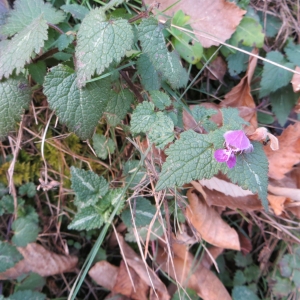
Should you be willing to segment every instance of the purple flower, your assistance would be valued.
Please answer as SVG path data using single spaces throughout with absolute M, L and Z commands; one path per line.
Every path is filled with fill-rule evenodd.
M 224 134 L 225 142 L 225 149 L 219 149 L 215 151 L 214 155 L 215 159 L 219 162 L 226 162 L 228 167 L 231 168 L 235 167 L 236 161 L 236 157 L 235 155 L 239 152 L 244 152 L 248 153 L 253 151 L 253 146 L 242 130 L 236 130 L 234 131 L 228 131 Z

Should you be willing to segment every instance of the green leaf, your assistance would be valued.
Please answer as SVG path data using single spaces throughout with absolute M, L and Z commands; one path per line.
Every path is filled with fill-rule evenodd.
M 288 44 L 287 45 L 284 49 L 285 52 L 289 61 L 294 64 L 298 66 L 300 66 L 300 46 L 299 44 L 295 45 L 292 41 L 293 40 L 289 40 Z
M 42 289 L 45 284 L 46 284 L 46 280 L 40 275 L 36 273 L 30 273 L 22 282 L 17 285 L 16 286 L 15 291 L 33 290 L 38 289 Z
M 269 114 L 268 114 L 258 111 L 257 114 L 257 118 L 259 123 L 264 124 L 272 124 L 275 120 L 273 116 Z
M 290 113 L 297 101 L 298 97 L 299 96 L 295 93 L 294 93 L 292 88 L 290 84 L 288 85 L 283 87 L 278 90 L 274 93 L 270 93 L 270 101 L 272 105 L 272 110 L 277 118 L 278 121 L 281 126 L 284 126 Z
M 29 85 L 27 80 L 22 76 L 17 77 L 13 77 L 6 80 L 0 81 L 0 108 L 1 106 L 0 115 L 0 138 L 5 137 L 9 132 L 15 128 L 16 122 L 20 121 L 22 112 L 28 107 L 31 99 L 31 93 Z
M 46 20 L 42 16 L 33 20 L 31 24 L 30 24 L 17 34 L 10 40 L 7 40 L 0 42 L 0 78 L 6 77 L 7 78 L 11 75 L 14 69 L 16 69 L 16 74 L 20 73 L 25 64 L 29 62 L 31 57 L 33 53 L 39 53 L 41 48 L 44 46 L 44 42 L 47 38 L 47 30 L 48 28 Z
M 142 54 L 137 61 L 137 70 L 141 77 L 141 83 L 145 89 L 149 91 L 154 90 L 159 90 L 161 86 L 161 79 L 159 75 L 157 70 L 154 67 L 148 56 L 146 54 Z
M 265 26 L 264 30 L 267 37 L 271 37 L 271 38 L 276 36 L 278 32 L 282 25 L 282 21 L 279 18 L 269 14 L 267 12 L 265 13 L 259 11 L 258 14 L 260 17 L 260 23 L 262 26 L 263 27 Z M 265 21 L 266 19 L 266 23 L 265 25 Z
M 70 224 L 69 223 L 68 229 L 83 230 L 89 230 L 97 228 L 100 228 L 103 224 L 103 220 L 100 213 L 99 212 L 96 207 L 92 206 L 88 206 L 90 207 L 85 207 L 79 210 Z
M 134 36 L 131 26 L 128 21 L 123 19 L 106 21 L 105 15 L 102 9 L 98 8 L 99 9 L 92 10 L 83 20 L 77 35 L 76 60 L 77 60 L 78 74 L 77 82 L 79 87 L 85 86 L 85 81 L 89 80 L 95 72 L 99 75 L 108 67 L 110 63 L 114 61 L 118 63 L 128 50 L 130 50 L 132 45 Z
M 104 160 L 107 159 L 108 155 L 113 153 L 115 150 L 115 145 L 112 139 L 110 138 L 107 139 L 104 135 L 95 134 L 93 137 L 93 146 L 96 153 L 98 157 Z
M 27 290 L 23 290 L 17 292 L 12 295 L 9 296 L 9 300 L 46 300 L 46 295 L 35 291 Z
M 292 72 L 283 69 L 279 67 L 269 63 L 265 62 L 265 63 L 262 75 L 261 85 L 261 89 L 259 94 L 260 98 L 265 96 L 275 91 L 284 86 L 288 85 L 292 78 L 293 74 Z M 267 53 L 266 58 L 267 59 L 286 67 L 293 69 L 294 65 L 288 62 L 280 52 L 274 51 L 270 51 L 272 52 Z
M 238 267 L 242 267 L 243 268 L 252 264 L 253 264 L 253 260 L 251 255 L 250 254 L 244 255 L 243 256 L 242 252 L 237 252 L 234 258 L 236 266 Z
M 9 244 L 5 242 L 0 241 L 0 273 L 4 272 L 9 269 L 13 267 L 16 263 L 23 259 L 23 257 L 18 251 L 16 247 Z
M 69 35 L 65 34 L 64 34 L 60 35 L 60 36 L 56 42 L 56 44 L 58 48 L 59 51 L 61 51 L 65 49 L 73 42 L 74 38 L 75 37 L 71 34 Z
M 142 180 L 144 177 L 146 180 L 147 176 L 148 178 L 146 170 L 144 167 L 145 166 L 141 166 L 139 170 L 135 175 L 133 179 L 132 178 L 133 174 L 138 167 L 140 162 L 139 160 L 130 160 L 126 162 L 123 169 L 123 175 L 126 176 L 126 182 L 127 184 L 130 180 L 131 182 L 131 183 L 129 187 L 130 189 L 134 189 Z
M 253 193 L 257 193 L 266 211 L 268 210 L 267 190 L 268 182 L 268 160 L 263 149 L 263 145 L 257 142 L 253 142 L 254 151 L 250 153 L 242 153 L 237 156 L 237 162 L 234 168 L 230 169 L 228 167 L 226 174 L 233 183 L 236 183 L 244 189 L 250 189 Z
M 53 24 L 58 24 L 64 20 L 64 16 L 63 12 L 59 11 L 52 7 L 51 3 L 46 3 L 42 0 L 18 0 L 14 2 L 14 10 L 12 10 L 5 26 L 2 28 L 1 33 L 8 35 L 13 35 L 21 31 L 27 27 L 30 28 L 30 24 L 34 22 L 38 18 L 42 15 L 46 22 Z
M 91 171 L 84 171 L 86 170 L 76 168 L 72 166 L 71 169 L 71 178 L 72 184 L 71 186 L 75 193 L 77 197 L 76 201 L 76 205 L 81 208 L 89 206 L 96 204 L 99 200 L 101 198 L 107 193 L 108 189 L 108 183 L 103 177 L 99 177 L 98 175 Z
M 260 271 L 260 267 L 254 264 L 252 265 L 251 265 L 246 268 L 245 267 L 244 274 L 247 281 L 247 283 L 249 283 L 257 280 L 258 277 L 259 279 Z
M 156 144 L 156 147 L 161 149 L 165 147 L 166 145 L 174 140 L 174 125 L 172 119 L 163 113 L 159 111 L 156 115 L 155 123 L 152 125 L 150 130 L 148 134 L 150 142 Z
M 122 90 L 118 93 L 111 91 L 110 96 L 110 98 L 105 109 L 105 115 L 109 125 L 114 127 L 118 125 L 125 117 L 130 108 L 131 104 L 134 100 L 134 97 L 132 93 L 127 89 L 123 90 Z
M 137 227 L 141 227 L 149 225 L 156 213 L 156 206 L 152 205 L 150 201 L 142 197 L 136 197 L 138 198 L 134 198 L 131 202 L 132 212 L 129 207 L 125 210 L 123 212 L 121 216 L 122 220 L 126 226 L 128 228 L 133 226 L 132 221 L 132 215 L 134 218 L 136 228 Z
M 59 65 L 51 69 L 51 72 L 45 77 L 44 88 L 44 93 L 47 97 L 51 109 L 55 110 L 61 121 L 67 125 L 69 129 L 77 134 L 81 139 L 86 140 L 92 136 L 95 128 L 105 109 L 110 92 L 110 83 L 108 78 L 87 84 L 85 88 L 79 90 L 76 84 L 76 75 L 72 69 L 67 66 Z
M 248 287 L 244 286 L 236 286 L 233 288 L 232 295 L 232 299 L 235 300 L 247 299 L 248 300 L 260 300 L 253 291 L 251 291 Z
M 162 110 L 171 105 L 171 101 L 169 96 L 165 93 L 161 92 L 157 90 L 152 90 L 154 91 L 150 91 L 150 93 L 151 99 L 154 104 L 158 109 Z
M 246 279 L 243 272 L 241 270 L 237 270 L 234 275 L 234 277 L 233 282 L 234 286 L 240 286 L 246 283 Z
M 139 104 L 133 112 L 132 114 L 131 121 L 131 132 L 134 133 L 146 132 L 150 130 L 152 125 L 155 123 L 156 119 L 156 115 L 154 111 L 154 107 L 153 103 L 152 103 L 145 101 L 143 103 Z
M 14 200 L 12 196 L 10 195 L 7 195 L 3 196 L 0 202 L 1 207 L 3 207 L 7 214 L 8 213 L 10 214 L 14 213 Z M 18 197 L 17 200 L 18 206 L 19 208 L 23 206 L 24 204 L 24 200 Z
M 240 51 L 236 51 L 236 53 L 228 55 L 226 59 L 228 67 L 229 72 L 231 76 L 235 76 L 241 73 L 246 71 L 248 66 L 249 55 L 246 54 Z M 244 47 L 239 47 L 242 49 L 251 52 L 251 49 L 253 48 L 242 46 Z
M 12 228 L 14 231 L 14 235 L 12 238 L 12 242 L 18 247 L 25 247 L 27 244 L 35 241 L 37 237 L 40 230 L 37 223 L 32 221 L 26 217 L 22 217 L 15 220 L 12 224 Z
M 179 139 L 164 152 L 169 156 L 163 165 L 161 174 L 160 174 L 156 189 L 158 191 L 168 187 L 180 186 L 193 180 L 202 179 L 204 178 L 209 179 L 218 172 L 219 166 L 217 162 L 214 158 L 214 149 L 210 138 L 210 134 L 199 134 L 191 130 L 182 133 Z
M 38 61 L 37 63 L 33 63 L 27 66 L 29 72 L 35 82 L 41 85 L 43 84 L 45 75 L 46 75 L 47 71 L 47 67 L 45 62 L 43 61 Z
M 262 27 L 255 19 L 245 16 L 242 20 L 233 35 L 232 38 L 238 42 L 240 42 L 245 46 L 261 48 L 263 47 L 264 40 L 264 36 L 263 32 Z
M 192 115 L 197 123 L 202 126 L 207 131 L 213 130 L 217 129 L 217 125 L 213 122 L 210 119 L 212 115 L 217 114 L 217 111 L 213 109 L 208 109 L 202 106 L 196 106 L 192 111 Z
M 20 187 L 18 191 L 18 194 L 21 196 L 27 195 L 27 197 L 31 198 L 35 196 L 36 194 L 36 187 L 34 183 L 30 182 L 29 182 L 25 184 Z
M 276 295 L 274 296 L 281 297 L 288 296 L 295 287 L 293 285 L 290 279 L 288 278 L 283 278 L 279 276 L 276 276 L 276 282 L 274 286 L 272 288 L 272 292 Z M 283 298 L 278 298 L 281 299 Z
M 179 58 L 175 53 L 169 53 L 166 46 L 161 24 L 158 24 L 157 20 L 153 18 L 149 18 L 147 19 L 143 19 L 138 28 L 138 36 L 141 43 L 142 48 L 143 52 L 147 54 L 151 62 L 156 70 L 161 73 L 163 78 L 174 88 L 179 88 L 185 86 L 188 80 L 188 76 L 186 70 L 181 66 Z
M 85 7 L 81 5 L 75 4 L 69 4 L 61 6 L 61 9 L 68 13 L 71 13 L 74 18 L 81 20 L 85 19 L 84 18 L 89 12 L 88 8 Z
M 103 218 L 104 222 L 108 221 L 112 211 L 114 207 L 115 207 L 120 203 L 118 202 L 122 202 L 117 213 L 118 214 L 123 210 L 124 204 L 124 199 L 122 196 L 124 192 L 124 188 L 115 188 L 117 189 L 112 189 L 108 191 L 108 193 L 96 204 L 97 208 L 100 213 L 102 218 Z

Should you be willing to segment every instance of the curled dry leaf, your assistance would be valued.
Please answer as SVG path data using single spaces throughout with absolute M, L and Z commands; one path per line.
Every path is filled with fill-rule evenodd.
M 274 151 L 267 145 L 264 149 L 269 161 L 269 176 L 275 179 L 279 180 L 283 178 L 285 174 L 289 172 L 293 167 L 296 163 L 297 165 L 300 161 L 300 122 L 295 123 L 295 124 L 288 126 L 278 138 L 280 148 L 278 151 Z
M 300 91 L 300 75 L 296 73 L 294 73 L 294 74 L 291 81 L 293 88 L 293 90 L 295 93 Z M 296 70 L 299 74 L 300 72 L 300 67 L 298 66 L 296 66 L 295 72 Z
M 67 272 L 72 271 L 75 267 L 78 261 L 78 258 L 74 256 L 69 256 L 59 255 L 54 253 L 47 250 L 42 246 L 38 244 L 34 243 L 30 243 L 25 248 L 17 247 L 18 251 L 23 255 L 24 259 L 16 264 L 15 266 L 0 274 L 0 280 L 15 279 L 21 275 L 31 272 L 36 273 L 44 277 Z
M 136 254 L 132 248 L 128 245 L 120 234 L 117 234 L 117 239 L 124 259 L 119 268 L 111 265 L 105 262 L 99 262 L 93 266 L 89 272 L 89 274 L 96 282 L 112 291 L 112 295 L 120 293 L 133 299 L 141 300 L 144 299 L 148 299 L 148 295 L 151 288 L 154 287 L 156 293 L 161 300 L 169 300 L 170 298 L 166 287 L 153 270 L 149 268 L 149 266 L 144 263 L 140 256 Z M 106 278 L 102 278 L 104 274 L 110 274 Z M 129 269 L 125 268 L 125 261 Z M 130 275 L 128 274 L 128 270 L 130 271 Z M 107 281 L 111 280 L 111 282 Z M 156 297 L 155 292 L 154 295 Z
M 277 215 L 281 215 L 284 210 L 284 204 L 286 201 L 286 197 L 284 196 L 279 196 L 268 194 L 268 201 L 276 216 Z
M 230 183 L 228 179 L 226 180 L 221 179 L 214 177 L 209 180 L 201 180 L 200 183 L 195 181 L 192 182 L 193 186 L 201 193 L 205 193 L 205 199 L 208 205 L 213 206 L 228 207 L 232 209 L 237 209 L 237 208 L 245 210 L 260 210 L 263 208 L 258 196 L 247 190 L 243 190 L 238 186 L 234 184 Z M 224 174 L 222 177 L 225 178 Z
M 219 46 L 220 42 L 224 42 L 232 36 L 246 11 L 241 9 L 233 3 L 223 0 L 205 1 L 207 0 L 184 0 L 177 2 L 173 0 L 165 0 L 160 2 L 159 10 L 162 11 L 171 6 L 171 8 L 163 13 L 172 16 L 176 11 L 181 10 L 192 18 L 190 23 L 196 36 L 201 43 L 203 47 L 207 48 L 213 45 Z M 145 3 L 149 5 L 153 3 L 153 0 L 146 0 Z
M 189 253 L 188 248 L 184 245 L 176 243 L 172 243 L 173 256 L 171 257 L 166 251 L 166 245 L 161 242 L 157 252 L 156 261 L 165 272 L 167 273 L 182 286 L 195 290 L 200 297 L 205 300 L 229 300 L 231 298 L 223 284 L 214 273 L 204 266 L 206 265 L 201 262 L 200 264 L 195 263 L 193 255 Z
M 195 189 L 190 189 L 187 194 L 189 205 L 186 209 L 185 213 L 187 218 L 199 233 L 203 239 L 211 244 L 221 248 L 231 249 L 236 250 L 240 250 L 240 244 L 237 232 L 226 223 L 222 219 L 221 217 L 214 208 L 208 206 L 204 199 L 205 195 L 200 193 Z
M 249 109 L 245 109 L 243 118 L 251 124 L 250 128 L 248 128 L 248 132 L 254 131 L 257 127 L 257 114 L 255 109 L 256 107 L 255 103 L 251 94 L 251 85 L 250 87 L 251 82 L 257 62 L 257 58 L 250 55 L 249 62 L 247 72 L 238 85 L 233 88 L 230 92 L 225 95 L 225 100 L 221 103 L 221 107 L 228 107 L 226 106 L 235 107 L 245 107 Z M 259 50 L 255 48 L 252 52 L 257 55 Z
M 258 127 L 252 134 L 248 135 L 249 139 L 256 141 L 265 141 L 268 137 L 270 141 L 270 147 L 273 151 L 277 151 L 279 149 L 279 145 L 278 138 L 273 135 L 274 134 L 269 133 L 267 129 L 264 127 Z

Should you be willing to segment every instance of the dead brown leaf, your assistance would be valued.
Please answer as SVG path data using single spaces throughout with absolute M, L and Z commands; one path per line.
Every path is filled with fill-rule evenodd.
M 249 133 L 254 132 L 257 127 L 257 114 L 255 109 L 256 107 L 255 103 L 251 94 L 251 85 L 250 87 L 251 82 L 257 62 L 257 58 L 250 55 L 249 62 L 247 72 L 238 85 L 233 88 L 230 92 L 225 95 L 225 100 L 221 103 L 221 107 L 246 107 L 251 110 L 243 118 L 251 124 L 251 129 L 247 128 Z M 256 48 L 251 53 L 258 55 L 258 49 Z
M 268 137 L 270 141 L 270 147 L 273 151 L 277 151 L 279 149 L 279 145 L 278 138 L 273 135 L 274 134 L 269 133 L 267 129 L 264 127 L 258 127 L 252 134 L 248 135 L 248 138 L 252 140 L 259 141 L 265 141 Z
M 192 18 L 190 23 L 198 39 L 201 43 L 203 47 L 207 48 L 213 45 L 219 46 L 220 42 L 224 42 L 232 36 L 246 11 L 241 9 L 233 3 L 223 0 L 205 1 L 207 0 L 182 0 L 163 13 L 172 16 L 176 11 L 181 10 Z M 160 2 L 159 10 L 162 11 L 175 3 L 175 0 L 165 0 Z M 154 0 L 145 0 L 146 4 L 152 4 Z
M 135 271 L 135 270 L 129 267 L 128 270 L 126 267 L 124 261 L 121 261 L 118 274 L 116 283 L 113 288 L 112 292 L 114 293 L 112 294 L 121 294 L 126 296 L 134 300 L 146 300 L 148 299 L 149 287 Z M 131 281 L 132 280 L 134 284 L 134 286 L 133 287 Z M 128 271 L 130 272 L 130 276 L 129 278 Z
M 227 65 L 223 58 L 220 56 L 219 56 L 209 64 L 208 71 L 208 77 L 213 80 L 218 80 L 221 82 L 223 82 L 224 75 L 226 74 L 227 70 Z
M 44 277 L 67 272 L 72 271 L 75 267 L 78 261 L 78 258 L 74 256 L 69 256 L 59 255 L 54 253 L 47 250 L 42 246 L 38 244 L 34 243 L 30 243 L 25 248 L 17 247 L 18 251 L 23 255 L 24 259 L 16 264 L 15 266 L 0 274 L 0 280 L 15 279 L 21 275 L 31 272 L 37 273 Z
M 115 266 L 104 260 L 98 262 L 91 268 L 89 272 L 89 276 L 98 284 L 111 291 L 116 283 L 119 270 L 119 268 Z
M 268 201 L 276 216 L 277 215 L 281 215 L 284 210 L 284 204 L 286 201 L 286 197 L 284 196 L 279 196 L 268 194 Z
M 293 88 L 293 90 L 295 93 L 300 91 L 300 75 L 295 73 L 294 74 L 291 81 Z M 300 67 L 298 66 L 296 66 L 295 72 L 296 70 L 299 74 L 300 72 Z
M 240 245 L 238 236 L 237 232 L 226 223 L 222 219 L 216 210 L 212 207 L 208 206 L 204 199 L 205 195 L 200 193 L 195 189 L 190 189 L 187 194 L 189 205 L 186 209 L 185 213 L 187 218 L 199 233 L 204 240 L 217 247 L 229 249 L 240 250 Z
M 223 284 L 217 277 L 216 275 L 203 265 L 203 263 L 197 264 L 194 259 L 193 255 L 189 253 L 188 248 L 184 245 L 176 243 L 171 244 L 174 255 L 171 259 L 165 250 L 166 246 L 161 243 L 157 253 L 156 260 L 162 269 L 166 272 L 182 286 L 195 290 L 199 296 L 205 300 L 229 300 L 231 298 Z
M 283 178 L 285 174 L 289 172 L 293 167 L 296 164 L 300 162 L 300 122 L 295 123 L 295 124 L 288 126 L 278 138 L 279 143 L 280 147 L 279 150 L 275 151 L 272 150 L 268 144 L 264 149 L 269 161 L 269 176 L 275 179 L 279 180 Z
M 237 209 L 237 208 L 245 210 L 261 210 L 262 206 L 261 202 L 258 197 L 258 196 L 247 190 L 243 190 L 243 189 L 236 185 L 231 183 L 224 175 L 217 175 L 223 178 L 217 178 L 213 177 L 211 180 L 201 180 L 199 184 L 195 181 L 192 182 L 193 186 L 201 193 L 204 192 L 206 201 L 209 206 L 213 206 L 228 207 L 232 209 Z

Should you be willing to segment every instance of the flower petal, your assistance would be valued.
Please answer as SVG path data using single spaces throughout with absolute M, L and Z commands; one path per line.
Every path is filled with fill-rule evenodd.
M 229 158 L 227 162 L 227 165 L 230 169 L 234 167 L 236 163 L 236 156 L 232 153 Z
M 215 159 L 219 162 L 227 162 L 230 157 L 232 151 L 231 150 L 223 149 L 219 149 L 215 151 L 214 154 Z
M 227 131 L 224 135 L 226 146 L 228 148 L 232 148 L 233 151 L 238 152 L 236 151 L 241 151 L 249 149 L 250 151 L 251 152 L 252 146 L 249 140 L 245 134 L 243 130 L 236 130 L 234 131 Z

